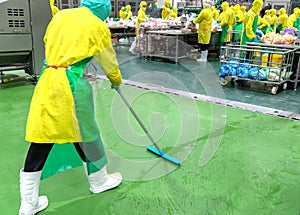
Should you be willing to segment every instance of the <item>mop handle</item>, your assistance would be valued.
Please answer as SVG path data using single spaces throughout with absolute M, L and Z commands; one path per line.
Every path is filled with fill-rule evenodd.
M 124 102 L 127 106 L 138 122 L 151 141 L 159 152 L 161 152 L 160 148 L 153 138 L 148 131 L 138 116 L 129 103 L 122 93 L 119 88 L 115 88 L 115 89 L 119 94 Z

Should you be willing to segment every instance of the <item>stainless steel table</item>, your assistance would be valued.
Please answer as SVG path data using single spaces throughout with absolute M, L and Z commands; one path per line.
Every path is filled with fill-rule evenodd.
M 174 61 L 178 63 L 179 60 L 184 58 L 193 57 L 193 53 L 194 47 L 188 44 L 187 41 L 189 36 L 193 36 L 197 35 L 197 32 L 183 32 L 180 30 L 158 30 L 154 31 L 146 31 L 146 42 L 144 51 L 145 52 L 141 54 L 146 57 L 154 57 L 165 58 Z

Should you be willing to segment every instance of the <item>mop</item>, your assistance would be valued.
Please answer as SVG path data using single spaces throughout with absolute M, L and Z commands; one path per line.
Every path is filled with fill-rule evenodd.
M 119 88 L 115 88 L 115 89 L 119 94 L 122 99 L 129 109 L 139 124 L 147 135 L 150 140 L 154 145 L 156 147 L 153 147 L 149 145 L 146 148 L 149 152 L 154 153 L 154 154 L 163 158 L 166 160 L 171 162 L 177 165 L 181 166 L 181 161 L 163 152 L 153 138 L 144 125 L 136 113 L 131 106 L 127 100 L 124 96 Z

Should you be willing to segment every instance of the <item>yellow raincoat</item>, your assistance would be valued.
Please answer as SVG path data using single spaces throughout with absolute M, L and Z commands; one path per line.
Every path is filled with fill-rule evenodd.
M 162 19 L 166 19 L 171 12 L 171 4 L 170 0 L 166 0 L 164 3 L 163 7 L 162 8 L 162 15 L 161 13 Z
M 236 16 L 237 16 L 237 14 L 240 9 L 240 5 L 239 4 L 235 4 L 232 8 Z
M 264 14 L 263 19 L 264 19 L 270 24 L 268 25 L 272 25 L 272 21 L 271 12 L 270 10 L 266 10 L 265 12 L 265 16 Z
M 240 11 L 241 10 L 243 14 L 243 20 L 245 18 L 247 11 L 246 12 L 246 7 L 245 6 L 241 6 L 241 7 Z
M 277 32 L 279 33 L 287 27 L 288 14 L 287 16 L 286 11 L 286 9 L 282 8 L 279 11 L 279 16 L 277 20 Z
M 54 0 L 50 0 L 50 5 L 52 13 L 52 16 L 54 16 L 58 11 L 59 13 L 59 9 L 54 5 Z
M 247 13 L 243 23 L 244 27 L 243 27 L 244 29 L 241 44 L 244 45 L 248 42 L 253 42 L 253 40 L 256 36 L 256 33 L 258 21 L 258 15 L 263 5 L 263 1 L 261 0 L 256 0 L 252 3 L 252 7 Z
M 197 18 L 196 17 L 193 21 L 194 24 L 199 24 L 198 33 L 198 43 L 203 44 L 209 44 L 210 42 L 211 35 L 212 25 L 213 16 L 211 8 L 204 8 L 200 13 Z
M 218 22 L 222 22 L 221 21 L 224 15 L 224 11 L 220 13 L 217 19 Z
M 91 86 L 83 76 L 86 64 L 94 57 L 96 61 L 100 64 L 113 85 L 117 86 L 120 85 L 122 78 L 111 42 L 111 35 L 107 25 L 96 16 L 86 7 L 62 10 L 54 16 L 49 24 L 44 38 L 45 46 L 45 63 L 33 95 L 27 122 L 26 133 L 26 140 L 30 142 L 41 143 L 89 142 L 99 139 L 100 134 L 97 124 L 94 119 L 93 98 Z
M 143 1 L 141 2 L 140 3 L 140 7 L 138 12 L 138 16 L 136 24 L 136 37 L 138 38 L 139 31 L 138 30 L 139 27 L 141 23 L 146 21 L 147 17 L 146 15 L 146 11 L 144 10 L 146 10 L 147 2 Z

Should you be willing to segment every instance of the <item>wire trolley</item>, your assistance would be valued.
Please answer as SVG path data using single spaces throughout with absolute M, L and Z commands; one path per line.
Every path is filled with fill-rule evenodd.
M 233 85 L 259 91 L 267 92 L 275 95 L 280 90 L 285 90 L 290 77 L 293 72 L 292 69 L 295 52 L 300 49 L 299 47 L 257 43 L 248 43 L 245 45 L 240 45 L 230 44 L 221 47 L 220 56 L 220 66 L 219 75 L 221 84 L 225 86 L 229 82 Z

